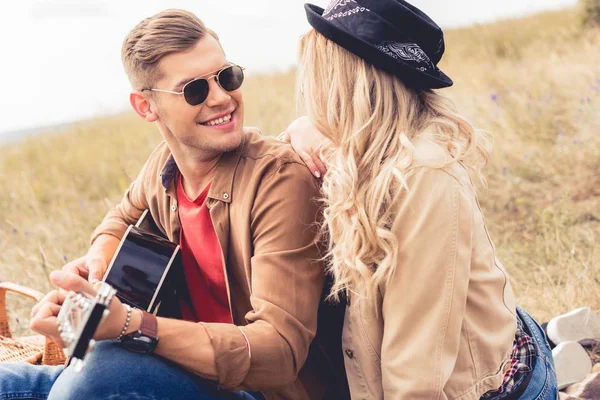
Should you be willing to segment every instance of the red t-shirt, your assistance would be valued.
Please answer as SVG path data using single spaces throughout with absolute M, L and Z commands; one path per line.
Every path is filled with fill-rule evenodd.
M 179 206 L 179 215 L 181 223 L 180 245 L 184 272 L 192 303 L 191 307 L 186 301 L 181 301 L 182 318 L 189 321 L 200 322 L 213 322 L 232 323 L 227 292 L 221 248 L 215 231 L 212 222 L 206 201 L 210 185 L 193 201 L 188 198 L 183 188 L 181 175 L 177 184 L 177 195 Z

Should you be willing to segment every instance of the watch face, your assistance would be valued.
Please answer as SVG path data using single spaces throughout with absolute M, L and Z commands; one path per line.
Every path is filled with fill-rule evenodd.
M 155 348 L 156 344 L 154 340 L 145 336 L 141 336 L 137 337 L 122 337 L 122 345 L 128 350 L 139 353 L 149 353 Z

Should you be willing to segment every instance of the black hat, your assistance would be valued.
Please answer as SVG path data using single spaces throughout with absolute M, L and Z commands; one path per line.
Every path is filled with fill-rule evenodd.
M 437 67 L 445 48 L 443 33 L 440 27 L 424 13 L 404 0 L 333 0 L 325 10 L 312 4 L 305 4 L 308 21 L 315 30 L 334 42 L 377 67 L 400 77 L 407 86 L 419 89 L 436 89 L 452 86 L 452 80 Z

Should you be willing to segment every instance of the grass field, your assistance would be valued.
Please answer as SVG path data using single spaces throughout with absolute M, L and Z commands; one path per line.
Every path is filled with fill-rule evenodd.
M 489 188 L 482 188 L 480 198 L 499 257 L 510 272 L 519 303 L 540 320 L 585 304 L 600 310 L 600 112 L 600 32 L 582 29 L 577 8 L 447 32 L 447 54 L 440 67 L 455 80 L 455 86 L 445 92 L 477 126 L 490 132 L 495 139 L 491 162 L 485 170 Z M 90 233 L 111 205 L 116 203 L 160 138 L 155 126 L 143 122 L 131 113 L 122 116 L 78 124 L 58 134 L 34 136 L 21 143 L 0 147 L 0 249 L 0 280 L 12 281 L 44 291 L 51 290 L 47 274 L 86 252 Z M 265 134 L 277 135 L 296 115 L 293 97 L 294 71 L 276 76 L 250 76 L 245 84 L 246 125 L 259 126 Z M 32 303 L 11 297 L 9 301 L 13 325 L 19 333 L 27 324 L 26 316 Z

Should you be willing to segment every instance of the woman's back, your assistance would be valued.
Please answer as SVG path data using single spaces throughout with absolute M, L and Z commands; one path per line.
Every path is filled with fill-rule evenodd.
M 510 367 L 512 347 L 516 329 L 515 302 L 508 275 L 496 258 L 468 171 L 463 164 L 455 162 L 443 167 L 451 157 L 430 139 L 415 140 L 414 159 L 405 176 L 408 189 L 400 197 L 392 230 L 396 236 L 398 245 L 398 262 L 392 277 L 380 291 L 376 311 L 357 296 L 352 297 L 347 312 L 343 338 L 347 371 L 354 398 L 410 398 L 438 398 L 442 392 L 449 398 L 479 399 L 481 394 L 500 387 L 506 370 Z

